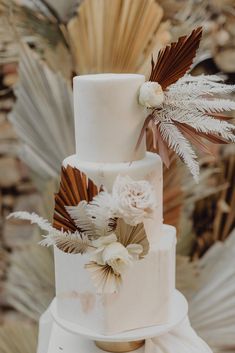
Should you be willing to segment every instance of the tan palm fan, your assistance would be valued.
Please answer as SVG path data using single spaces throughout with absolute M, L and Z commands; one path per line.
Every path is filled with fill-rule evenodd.
M 168 22 L 161 22 L 163 17 L 163 10 L 155 0 L 85 0 L 78 9 L 77 15 L 68 23 L 68 30 L 70 41 L 75 63 L 75 71 L 80 74 L 88 73 L 111 72 L 140 72 L 144 70 L 147 60 L 152 53 L 159 49 L 170 40 L 168 30 Z

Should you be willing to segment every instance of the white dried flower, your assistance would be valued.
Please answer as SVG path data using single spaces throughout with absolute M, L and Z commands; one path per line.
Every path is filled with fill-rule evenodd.
M 139 99 L 139 103 L 144 106 L 148 108 L 155 108 L 159 107 L 163 104 L 164 100 L 164 93 L 160 84 L 156 82 L 152 82 L 148 81 L 144 83 L 143 83 L 140 88 Z
M 151 184 L 147 181 L 143 180 L 139 181 L 135 181 L 128 176 L 118 176 L 115 181 L 113 187 L 113 196 L 116 200 L 117 204 L 117 213 L 119 217 L 123 219 L 126 223 L 132 225 L 136 225 L 143 222 L 145 218 L 150 218 L 156 206 L 156 202 L 153 188 Z
M 134 258 L 134 256 L 130 255 L 127 248 L 121 244 L 121 243 L 114 240 L 104 246 L 102 244 L 92 255 L 92 260 L 96 262 L 99 265 L 109 265 L 113 270 L 115 274 L 121 274 L 131 263 L 131 262 Z M 106 241 L 108 237 L 103 237 L 101 238 L 106 238 Z
M 107 264 L 112 267 L 114 273 L 119 274 L 123 273 L 126 269 L 131 263 L 133 259 L 131 255 L 129 253 L 127 248 L 120 243 L 118 242 L 113 242 L 105 247 L 102 253 L 102 257 L 104 264 Z
M 99 265 L 109 265 L 113 270 L 115 274 L 121 274 L 131 264 L 133 260 L 138 260 L 140 255 L 143 251 L 142 245 L 138 244 L 130 244 L 126 247 L 118 241 L 116 235 L 113 233 L 109 235 L 99 238 L 91 243 L 98 249 L 92 253 L 92 260 L 96 262 Z

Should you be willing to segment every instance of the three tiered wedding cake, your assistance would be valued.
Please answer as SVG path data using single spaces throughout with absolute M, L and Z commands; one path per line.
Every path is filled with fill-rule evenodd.
M 102 186 L 107 192 L 112 192 L 113 186 L 117 177 L 129 178 L 124 187 L 128 189 L 128 184 L 137 181 L 146 181 L 151 184 L 152 197 L 155 202 L 152 214 L 143 221 L 149 245 L 146 255 L 141 259 L 135 261 L 124 271 L 121 286 L 114 293 L 99 293 L 90 273 L 85 267 L 89 260 L 89 254 L 82 254 L 70 255 L 55 247 L 56 293 L 58 313 L 62 318 L 98 332 L 105 334 L 116 333 L 122 331 L 159 324 L 168 323 L 175 287 L 175 246 L 176 242 L 175 229 L 171 226 L 163 225 L 162 204 L 162 194 L 163 184 L 161 159 L 155 154 L 146 152 L 144 139 L 136 154 L 135 146 L 146 117 L 145 109 L 138 103 L 139 88 L 145 79 L 143 75 L 121 74 L 101 74 L 74 77 L 74 93 L 76 144 L 77 154 L 66 158 L 63 162 L 63 166 L 75 168 L 86 174 L 98 187 Z M 135 201 L 132 195 L 124 194 L 128 202 Z M 131 184 L 129 192 L 134 192 Z M 126 193 L 126 189 L 121 192 Z

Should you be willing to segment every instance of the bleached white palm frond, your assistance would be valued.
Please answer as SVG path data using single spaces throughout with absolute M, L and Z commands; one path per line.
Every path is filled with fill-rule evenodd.
M 185 163 L 194 177 L 196 181 L 198 180 L 199 170 L 199 165 L 196 159 L 197 157 L 189 142 L 186 140 L 182 134 L 173 123 L 169 122 L 165 122 L 161 121 L 159 124 L 159 129 L 161 133 L 162 137 L 167 143 L 171 149 L 173 149 L 176 153 Z
M 186 101 L 186 105 L 189 109 L 192 108 L 196 108 L 196 109 L 205 113 L 218 113 L 226 111 L 230 111 L 235 110 L 235 102 L 232 101 L 228 99 L 209 99 L 197 98 L 199 99 L 194 99 Z
M 67 206 L 65 207 L 70 216 L 74 221 L 76 226 L 90 239 L 94 237 L 96 233 L 94 224 L 93 224 L 91 215 L 89 215 L 88 210 L 88 204 L 86 200 L 80 202 L 77 206 Z
M 65 81 L 62 76 L 53 72 L 43 63 L 34 54 L 26 45 L 22 45 L 19 69 L 19 81 L 15 89 L 15 93 L 17 101 L 11 114 L 10 119 L 14 126 L 16 132 L 27 148 L 22 150 L 23 157 L 32 169 L 40 172 L 37 166 L 38 161 L 40 161 L 41 173 L 41 177 L 56 177 L 59 173 L 61 165 L 61 161 L 67 156 L 74 152 L 74 133 L 73 122 L 72 91 L 69 82 Z
M 74 232 L 75 233 L 60 231 L 55 228 L 46 220 L 34 213 L 22 212 L 14 212 L 9 215 L 8 218 L 13 217 L 24 220 L 29 220 L 33 224 L 37 224 L 40 228 L 49 234 L 42 236 L 45 238 L 39 242 L 40 245 L 50 247 L 48 246 L 56 245 L 60 249 L 65 252 L 72 253 L 82 253 L 86 252 L 89 246 L 91 246 L 90 240 L 86 234 L 82 234 L 78 231 Z
M 116 211 L 117 207 L 116 202 L 112 195 L 105 191 L 101 191 L 97 196 L 95 196 L 88 206 L 88 213 L 92 220 L 94 224 L 96 233 L 99 236 L 104 236 L 113 231 L 116 224 L 115 217 L 116 219 Z
M 169 159 L 167 147 L 174 150 L 186 164 L 194 177 L 198 181 L 199 168 L 196 159 L 196 155 L 193 150 L 190 143 L 194 145 L 205 152 L 209 152 L 209 149 L 204 140 L 214 143 L 220 143 L 235 142 L 235 126 L 228 121 L 229 117 L 222 114 L 224 112 L 228 112 L 235 109 L 235 102 L 229 99 L 225 99 L 221 96 L 235 91 L 235 85 L 228 85 L 223 83 L 223 77 L 216 75 L 209 76 L 203 75 L 194 77 L 188 74 L 168 86 L 161 94 L 163 95 L 162 102 L 156 106 L 152 106 L 152 111 L 147 118 L 143 130 L 146 124 L 152 129 L 154 142 L 158 151 L 166 165 L 169 164 Z M 147 90 L 151 89 L 146 86 L 146 90 L 144 94 L 148 97 Z M 143 134 L 142 130 L 137 146 L 139 146 L 140 139 Z M 157 93 L 152 92 L 153 96 Z
M 235 89 L 235 85 L 229 85 L 223 83 L 223 77 L 216 75 L 202 75 L 196 76 L 186 75 L 181 78 L 174 84 L 170 85 L 167 91 L 167 98 L 176 100 L 176 98 L 180 98 L 184 97 L 184 100 L 188 100 L 194 98 L 199 97 L 203 95 L 207 95 L 212 96 L 216 94 L 225 94 L 233 92 Z
M 235 326 L 235 232 L 233 232 L 225 243 L 217 243 L 199 260 L 198 265 L 200 275 L 196 278 L 197 286 L 194 293 L 189 299 L 189 314 L 193 326 L 201 336 L 216 351 L 233 350 L 235 346 L 234 338 Z
M 45 231 L 50 232 L 56 231 L 48 221 L 48 220 L 45 219 L 41 217 L 35 213 L 31 213 L 23 211 L 17 211 L 19 212 L 14 212 L 8 215 L 7 219 L 12 218 L 17 218 L 23 220 L 27 220 L 31 222 L 31 224 L 37 224 L 41 229 Z
M 50 247 L 48 246 L 56 245 L 61 251 L 72 254 L 81 254 L 85 253 L 88 249 L 92 247 L 92 246 L 91 242 L 87 236 L 82 234 L 77 231 L 73 233 L 69 232 L 61 232 L 63 231 L 56 233 L 50 233 L 46 236 L 44 238 L 39 244 L 43 246 Z
M 216 119 L 211 116 L 207 115 L 201 111 L 196 110 L 198 109 L 186 110 L 188 109 L 181 106 L 175 107 L 167 110 L 160 113 L 160 116 L 165 115 L 169 121 L 173 123 L 176 122 L 190 126 L 197 131 L 207 134 L 215 133 L 216 134 L 231 142 L 235 142 L 235 134 L 232 132 L 235 131 L 235 126 L 231 124 L 225 120 Z

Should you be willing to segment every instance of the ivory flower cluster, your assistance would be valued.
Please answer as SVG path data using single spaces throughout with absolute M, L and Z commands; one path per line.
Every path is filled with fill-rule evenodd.
M 95 241 L 93 241 L 93 245 L 97 246 L 97 250 L 92 253 L 92 259 L 99 265 L 109 265 L 113 270 L 116 275 L 122 274 L 126 269 L 127 267 L 131 265 L 132 261 L 138 259 L 140 254 L 143 252 L 143 247 L 139 244 L 130 244 L 125 247 L 124 245 L 119 242 L 115 234 L 113 233 L 109 235 L 99 238 Z
M 132 225 L 136 225 L 144 221 L 144 219 L 151 217 L 156 206 L 156 201 L 154 197 L 154 191 L 152 186 L 149 182 L 144 180 L 138 181 L 133 180 L 128 176 L 118 176 L 113 186 L 112 195 L 115 201 L 116 205 L 116 212 L 119 218 L 123 218 L 126 223 Z

